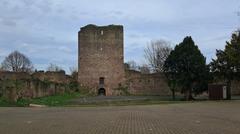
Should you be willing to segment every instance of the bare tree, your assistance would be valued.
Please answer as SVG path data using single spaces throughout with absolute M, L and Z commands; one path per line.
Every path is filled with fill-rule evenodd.
M 72 77 L 72 79 L 73 77 L 76 81 L 78 77 L 78 69 L 75 67 L 70 67 L 69 70 Z
M 5 70 L 3 68 L 1 64 L 0 67 L 0 72 Z
M 69 72 L 70 70 L 71 75 L 78 72 L 78 69 L 75 67 L 69 67 Z
M 124 69 L 126 70 L 130 70 L 130 65 L 128 63 L 124 63 Z
M 138 67 L 140 72 L 143 74 L 150 74 L 151 70 L 150 72 L 150 69 L 147 64 L 144 64 Z
M 50 64 L 47 68 L 47 71 L 53 72 L 57 72 L 62 71 L 64 70 L 59 66 L 55 64 L 51 63 Z
M 123 65 L 125 65 L 125 69 L 129 70 L 133 70 L 137 71 L 138 69 L 137 63 L 134 61 L 128 61 L 128 62 Z
M 10 53 L 4 60 L 2 63 L 2 69 L 6 71 L 21 72 L 31 72 L 33 70 L 33 66 L 31 62 L 28 57 L 27 57 L 23 54 L 17 51 L 13 51 L 15 52 Z
M 163 68 L 165 60 L 166 60 L 170 53 L 172 49 L 170 45 L 171 43 L 167 41 L 163 40 L 157 40 L 155 41 L 151 41 L 151 43 L 146 47 L 144 51 L 145 53 L 145 55 L 144 55 L 153 72 L 163 72 Z

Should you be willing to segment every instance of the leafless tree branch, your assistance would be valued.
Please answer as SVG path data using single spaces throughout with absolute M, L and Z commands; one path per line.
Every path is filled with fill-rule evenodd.
M 153 71 L 154 72 L 163 72 L 163 69 L 164 63 L 170 53 L 172 49 L 170 45 L 171 43 L 167 41 L 163 40 L 158 40 L 156 41 L 151 41 L 151 43 L 146 47 L 144 51 L 145 53 L 145 57 L 148 63 Z
M 31 72 L 33 70 L 33 66 L 31 62 L 28 57 L 27 57 L 23 54 L 17 51 L 13 51 L 15 52 L 10 53 L 4 60 L 2 63 L 2 69 L 6 71 L 21 72 Z

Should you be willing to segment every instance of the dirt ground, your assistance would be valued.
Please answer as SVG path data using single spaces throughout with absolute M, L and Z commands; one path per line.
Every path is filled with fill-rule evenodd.
M 218 102 L 205 102 L 189 103 L 169 104 L 155 105 L 133 106 L 120 106 L 98 107 L 68 107 L 34 108 L 16 108 L 14 107 L 0 108 L 0 134 L 149 134 L 223 134 L 240 134 L 240 101 L 220 101 Z

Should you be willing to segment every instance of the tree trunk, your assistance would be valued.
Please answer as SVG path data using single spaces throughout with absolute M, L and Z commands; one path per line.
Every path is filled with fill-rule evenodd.
M 185 100 L 187 101 L 194 100 L 193 96 L 192 95 L 192 91 L 193 90 L 189 89 L 185 91 Z
M 172 99 L 175 100 L 175 89 L 172 89 Z
M 231 80 L 227 80 L 227 100 L 231 100 Z
M 185 93 L 185 100 L 188 101 L 189 101 L 189 90 L 186 90 Z

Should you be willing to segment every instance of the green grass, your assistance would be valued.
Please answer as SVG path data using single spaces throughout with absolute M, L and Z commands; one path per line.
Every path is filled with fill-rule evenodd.
M 82 96 L 81 94 L 76 92 L 77 93 L 67 93 L 60 95 L 51 96 L 39 98 L 33 99 L 30 101 L 31 103 L 36 104 L 51 106 L 63 106 L 67 104 L 68 100 L 81 97 Z
M 0 106 L 4 107 L 5 106 L 10 106 L 10 102 L 7 102 L 4 98 L 0 97 Z
M 0 107 L 18 106 L 22 107 L 29 106 L 29 104 L 36 104 L 50 106 L 63 106 L 67 104 L 68 100 L 69 100 L 83 96 L 82 94 L 78 92 L 73 92 L 75 93 L 67 93 L 51 96 L 44 97 L 32 99 L 20 99 L 16 102 L 9 102 L 5 100 L 7 99 L 1 98 L 0 99 Z

